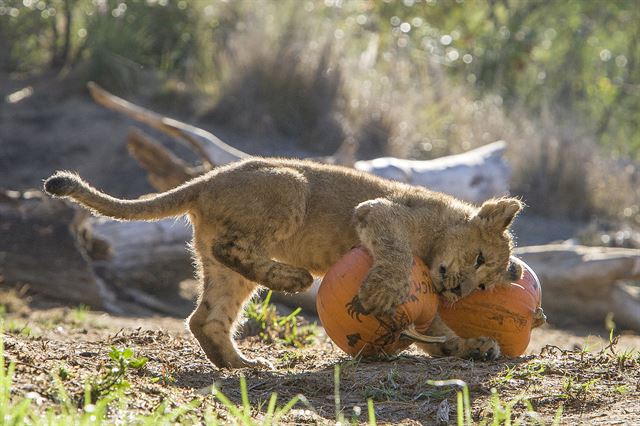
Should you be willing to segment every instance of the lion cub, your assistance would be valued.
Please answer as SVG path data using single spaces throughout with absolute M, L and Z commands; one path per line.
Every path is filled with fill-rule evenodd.
M 488 201 L 478 208 L 441 193 L 380 178 L 350 169 L 300 160 L 252 158 L 218 168 L 169 191 L 138 200 L 121 200 L 99 192 L 70 172 L 59 172 L 45 181 L 44 188 L 51 195 L 70 198 L 98 214 L 120 220 L 151 220 L 187 214 L 193 227 L 193 251 L 202 288 L 197 307 L 188 320 L 188 326 L 211 362 L 219 367 L 235 368 L 263 364 L 261 360 L 249 360 L 239 353 L 233 341 L 234 330 L 244 305 L 260 285 L 277 291 L 300 292 L 312 285 L 312 274 L 321 275 L 354 245 L 363 245 L 373 255 L 374 263 L 360 290 L 359 297 L 364 308 L 375 314 L 390 314 L 408 297 L 413 254 L 417 255 L 429 266 L 435 288 L 446 300 L 453 302 L 477 289 L 486 290 L 498 283 L 519 278 L 522 273 L 520 266 L 509 261 L 512 243 L 508 228 L 523 205 L 517 199 L 507 198 Z M 429 334 L 452 336 L 446 343 L 421 345 L 429 354 L 484 358 L 494 358 L 500 355 L 498 344 L 490 338 L 461 339 L 436 318 Z

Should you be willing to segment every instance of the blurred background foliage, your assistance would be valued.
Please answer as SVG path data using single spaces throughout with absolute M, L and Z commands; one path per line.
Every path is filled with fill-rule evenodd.
M 514 168 L 513 189 L 536 211 L 584 219 L 598 215 L 640 224 L 639 170 L 640 150 L 640 81 L 639 56 L 640 8 L 635 0 L 600 1 L 494 0 L 481 1 L 443 0 L 332 0 L 318 1 L 296 0 L 0 0 L 0 71 L 14 75 L 52 73 L 81 87 L 91 79 L 119 93 L 147 92 L 168 111 L 179 106 L 181 116 L 204 122 L 221 123 L 237 130 L 265 136 L 280 135 L 295 139 L 305 152 L 330 153 L 347 137 L 359 142 L 359 158 L 392 155 L 425 159 L 466 150 L 501 138 L 509 142 L 509 156 Z

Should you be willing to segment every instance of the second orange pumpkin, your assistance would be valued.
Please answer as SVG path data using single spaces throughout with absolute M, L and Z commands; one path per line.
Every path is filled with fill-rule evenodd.
M 489 291 L 477 291 L 465 297 L 453 304 L 441 303 L 438 312 L 442 320 L 459 336 L 465 338 L 473 338 L 486 336 L 492 337 L 499 343 L 502 353 L 509 357 L 516 357 L 524 353 L 529 343 L 532 328 L 544 323 L 544 315 L 541 308 L 541 288 L 539 280 L 532 269 L 522 261 L 516 259 L 523 267 L 524 273 L 522 278 L 516 282 L 502 284 Z

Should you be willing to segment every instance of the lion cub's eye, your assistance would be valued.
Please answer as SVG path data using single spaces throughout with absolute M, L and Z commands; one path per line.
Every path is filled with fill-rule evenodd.
M 476 259 L 476 261 L 475 268 L 477 269 L 482 265 L 485 263 L 485 259 L 483 255 L 482 251 L 480 251 Z

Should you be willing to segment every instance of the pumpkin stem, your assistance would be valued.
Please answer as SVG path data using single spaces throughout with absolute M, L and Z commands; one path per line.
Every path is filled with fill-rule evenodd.
M 533 316 L 533 319 L 532 328 L 535 328 L 544 325 L 547 321 L 546 316 L 543 311 L 542 307 L 538 307 L 535 312 Z
M 409 327 L 400 333 L 400 339 L 407 339 L 423 343 L 442 343 L 446 342 L 448 338 L 445 336 L 430 336 L 424 335 L 416 331 L 414 323 L 409 326 Z

